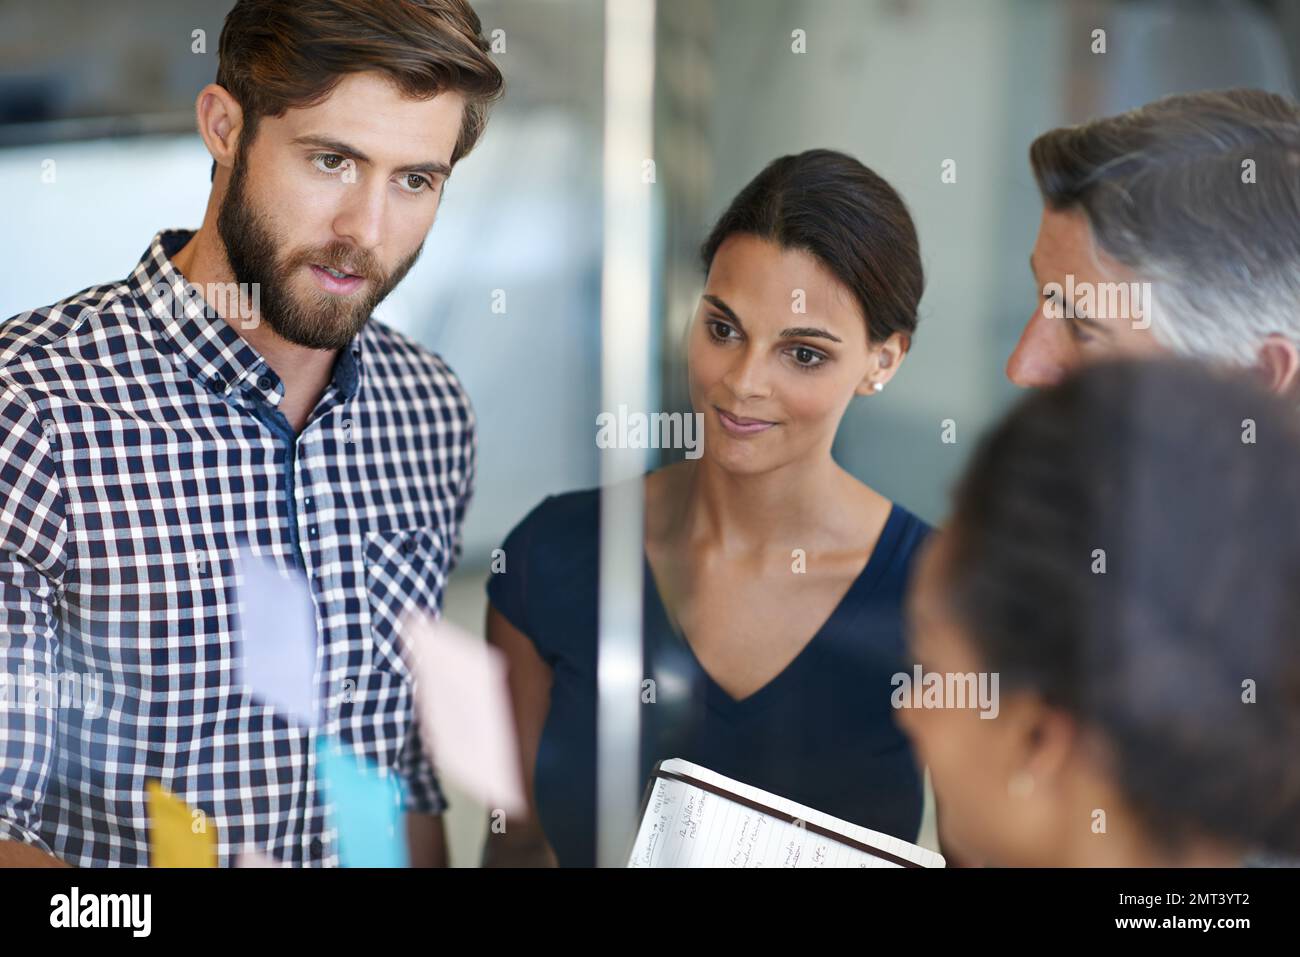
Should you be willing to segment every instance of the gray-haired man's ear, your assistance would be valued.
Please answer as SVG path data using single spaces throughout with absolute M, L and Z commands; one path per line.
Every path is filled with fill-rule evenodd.
M 1265 338 L 1258 349 L 1255 369 L 1269 389 L 1277 394 L 1286 395 L 1300 389 L 1300 349 L 1296 344 L 1281 334 L 1272 334 Z

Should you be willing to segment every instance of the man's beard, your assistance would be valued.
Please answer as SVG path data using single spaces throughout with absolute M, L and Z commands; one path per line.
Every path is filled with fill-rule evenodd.
M 247 289 L 259 289 L 260 316 L 283 339 L 311 349 L 338 350 L 347 347 L 369 318 L 376 306 L 400 283 L 420 255 L 423 243 L 388 276 L 371 253 L 339 240 L 318 248 L 299 249 L 280 259 L 274 234 L 264 214 L 253 208 L 246 195 L 244 156 L 239 156 L 233 168 L 230 185 L 220 207 L 217 225 L 235 281 Z M 311 263 L 365 278 L 369 292 L 351 296 L 334 295 L 321 290 L 303 297 L 295 293 L 290 282 L 295 273 Z

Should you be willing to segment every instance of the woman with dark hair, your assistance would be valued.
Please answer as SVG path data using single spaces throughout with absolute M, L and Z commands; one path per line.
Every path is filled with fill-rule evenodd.
M 914 335 L 923 277 L 915 228 L 902 200 L 889 185 L 853 158 L 826 149 L 774 160 L 733 200 L 702 247 L 706 286 L 689 331 L 687 364 L 691 402 L 705 424 L 702 455 L 652 472 L 645 479 L 645 673 L 654 683 L 642 709 L 641 771 L 647 779 L 656 761 L 677 757 L 861 825 L 913 842 L 919 828 L 923 790 L 914 758 L 889 706 L 890 680 L 902 657 L 901 600 L 915 550 L 929 526 L 845 472 L 830 455 L 837 426 L 854 395 L 876 395 L 897 371 Z M 506 570 L 489 581 L 488 638 L 507 658 L 533 819 L 489 834 L 484 863 L 595 864 L 596 660 L 599 491 L 590 490 L 547 498 L 512 531 L 505 544 Z
M 931 773 L 946 847 L 970 863 L 1070 866 L 1235 865 L 1263 854 L 1300 855 L 1300 540 L 1295 490 L 1300 487 L 1300 431 L 1289 405 L 1246 380 L 1213 375 L 1183 359 L 1101 364 L 1025 400 L 981 444 L 957 490 L 952 522 L 924 550 L 909 603 L 909 644 L 925 675 L 998 675 L 999 700 L 992 721 L 962 707 L 905 707 L 898 714 Z

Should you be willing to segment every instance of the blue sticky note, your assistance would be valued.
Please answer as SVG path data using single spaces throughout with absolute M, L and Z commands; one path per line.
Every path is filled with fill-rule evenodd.
M 399 780 L 392 774 L 382 775 L 374 765 L 340 745 L 336 739 L 321 734 L 317 739 L 317 775 L 326 801 L 330 805 L 333 825 L 337 831 L 340 864 L 345 867 L 407 867 L 408 857 L 402 814 L 404 802 Z
M 308 583 L 301 575 L 284 573 L 275 562 L 241 547 L 237 560 L 240 640 L 239 681 L 247 686 L 260 701 L 307 725 L 316 726 L 320 712 L 316 692 L 317 641 L 315 609 Z

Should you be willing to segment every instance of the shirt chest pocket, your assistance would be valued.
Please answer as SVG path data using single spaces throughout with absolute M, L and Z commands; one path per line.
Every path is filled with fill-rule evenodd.
M 410 681 L 411 675 L 400 644 L 400 628 L 407 613 L 419 611 L 431 617 L 438 616 L 444 590 L 448 555 L 438 530 L 428 527 L 368 532 L 365 538 L 365 570 L 371 641 L 371 662 L 377 669 L 398 675 L 403 681 Z

